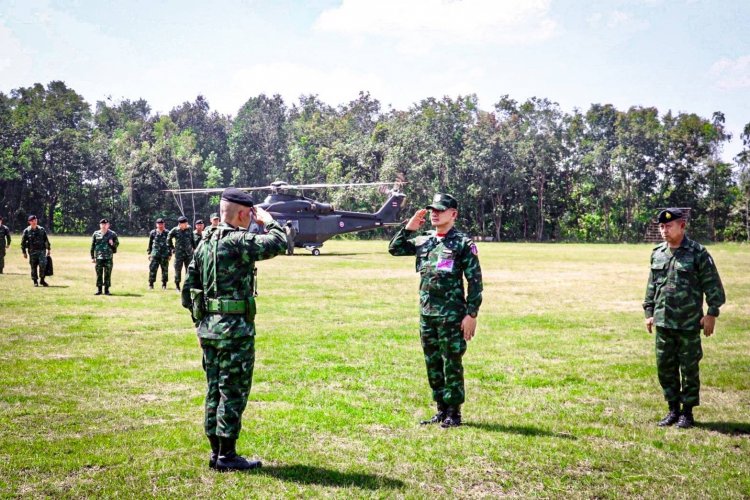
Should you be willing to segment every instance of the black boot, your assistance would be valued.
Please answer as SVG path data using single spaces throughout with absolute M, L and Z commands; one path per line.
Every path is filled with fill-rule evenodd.
M 178 281 L 176 284 L 176 289 L 179 293 L 181 290 L 180 284 Z
M 110 287 L 106 287 L 105 286 L 104 295 L 111 295 L 109 288 Z
M 166 290 L 167 289 L 167 285 L 168 284 L 164 283 L 162 285 L 162 290 Z
M 260 461 L 249 461 L 236 453 L 235 446 L 236 438 L 220 438 L 220 452 L 216 464 L 216 471 L 241 471 L 259 468 L 263 465 Z
M 149 283 L 149 289 L 153 290 L 154 289 L 154 285 L 153 283 Z
M 684 406 L 682 412 L 676 425 L 678 428 L 687 429 L 692 427 L 695 423 L 693 415 L 691 406 Z
M 40 284 L 44 287 L 48 287 L 49 285 L 43 278 L 40 282 Z
M 456 406 L 449 406 L 446 411 L 446 416 L 441 425 L 442 429 L 443 428 L 457 427 L 461 425 L 462 419 L 460 409 L 460 405 Z
M 97 296 L 102 294 L 102 287 L 97 287 L 97 292 L 94 294 L 97 295 Z
M 38 287 L 39 286 L 37 281 L 35 279 L 33 282 L 34 287 Z
M 659 421 L 657 425 L 661 427 L 673 425 L 679 421 L 680 415 L 679 402 L 669 402 L 669 412 L 663 419 Z
M 437 413 L 432 417 L 430 419 L 421 421 L 419 425 L 427 425 L 431 424 L 440 423 L 445 419 L 446 415 L 447 406 L 443 403 L 438 402 L 437 405 Z
M 207 436 L 210 443 L 211 448 L 211 452 L 209 460 L 209 468 L 215 469 L 220 450 L 220 441 L 219 437 L 214 435 L 215 436 Z

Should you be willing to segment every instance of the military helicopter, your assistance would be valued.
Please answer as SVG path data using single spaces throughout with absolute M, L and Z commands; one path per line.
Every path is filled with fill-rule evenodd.
M 308 250 L 315 256 L 319 255 L 324 242 L 336 235 L 373 229 L 386 226 L 399 224 L 398 216 L 406 197 L 400 190 L 402 182 L 391 183 L 386 182 L 328 184 L 292 184 L 282 181 L 276 181 L 267 186 L 237 188 L 246 191 L 269 191 L 268 196 L 258 206 L 266 210 L 282 225 L 290 222 L 297 230 L 294 246 Z M 380 186 L 380 191 L 389 196 L 377 212 L 369 213 L 336 210 L 332 204 L 315 200 L 304 195 L 305 190 L 352 187 L 365 187 L 368 186 Z M 193 194 L 220 194 L 224 188 L 215 189 L 182 189 L 164 190 L 174 195 Z M 392 184 L 392 189 L 382 189 Z M 258 229 L 250 227 L 251 232 Z

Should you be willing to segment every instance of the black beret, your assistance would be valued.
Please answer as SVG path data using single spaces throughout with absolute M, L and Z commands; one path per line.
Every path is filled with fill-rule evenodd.
M 658 213 L 658 223 L 668 223 L 675 220 L 679 220 L 683 218 L 683 212 L 678 208 L 668 208 Z
M 162 218 L 158 218 L 156 221 L 157 224 L 163 224 L 164 222 L 164 220 Z
M 178 223 L 184 223 L 188 222 L 188 219 L 184 216 L 180 216 L 178 219 Z
M 37 218 L 37 216 L 33 215 L 29 215 L 27 220 L 29 221 L 34 220 L 38 219 Z
M 108 219 L 104 218 L 102 218 L 99 223 L 102 224 L 109 223 Z
M 196 225 L 201 224 L 205 225 L 203 220 L 201 219 L 197 219 L 199 220 L 196 220 L 194 224 Z
M 222 192 L 221 198 L 222 200 L 238 204 L 247 207 L 253 207 L 254 203 L 250 195 L 236 188 L 231 187 L 226 189 Z

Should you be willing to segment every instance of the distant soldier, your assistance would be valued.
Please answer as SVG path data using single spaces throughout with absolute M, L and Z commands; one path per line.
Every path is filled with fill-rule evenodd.
M 173 250 L 168 237 L 169 233 L 165 230 L 165 224 L 163 219 L 160 218 L 156 220 L 156 229 L 152 230 L 149 235 L 149 242 L 147 251 L 150 263 L 149 268 L 149 288 L 152 289 L 155 282 L 158 268 L 161 268 L 162 282 L 162 289 L 165 289 L 168 281 L 168 264 Z
M 195 229 L 193 233 L 193 248 L 196 249 L 201 240 L 203 236 L 203 231 L 205 226 L 204 221 L 200 219 L 195 221 L 194 225 Z
M 9 228 L 3 224 L 4 220 L 2 216 L 0 216 L 0 274 L 3 274 L 5 257 L 6 253 L 6 248 L 10 247 L 11 241 L 11 236 Z
M 287 251 L 287 255 L 293 255 L 294 251 L 294 241 L 297 234 L 297 230 L 293 225 L 292 221 L 287 221 L 284 227 L 284 229 L 286 236 Z
M 214 213 L 210 216 L 211 225 L 206 228 L 203 233 L 203 239 L 205 240 L 209 239 L 214 232 L 218 229 L 219 225 L 219 218 L 218 214 Z
M 219 226 L 220 220 L 219 215 L 216 213 L 212 213 L 210 216 L 211 227 L 216 228 Z
M 205 407 L 204 428 L 212 449 L 208 467 L 223 471 L 253 469 L 261 466 L 260 461 L 249 461 L 237 454 L 235 445 L 241 428 L 241 421 L 251 386 L 255 356 L 255 262 L 271 258 L 284 252 L 285 246 L 284 232 L 268 213 L 260 208 L 253 208 L 253 202 L 248 194 L 234 188 L 228 188 L 222 193 L 221 202 L 222 224 L 198 248 L 190 265 L 182 293 L 182 305 L 190 310 L 203 352 L 203 364 L 208 384 Z M 254 218 L 266 227 L 268 234 L 252 234 L 245 230 Z
M 183 267 L 187 273 L 187 269 L 192 259 L 194 246 L 192 229 L 189 225 L 186 217 L 180 216 L 178 219 L 178 225 L 171 230 L 168 235 L 169 245 L 173 250 L 175 259 L 174 263 L 175 279 L 175 283 L 177 291 L 181 290 L 180 286 Z
M 390 242 L 389 251 L 393 256 L 416 255 L 416 270 L 421 274 L 420 295 L 421 314 L 420 319 L 420 334 L 427 370 L 428 379 L 438 411 L 431 419 L 420 422 L 424 424 L 440 423 L 443 428 L 459 426 L 462 421 L 460 408 L 465 399 L 464 380 L 462 358 L 467 348 L 467 342 L 475 335 L 476 319 L 482 300 L 482 278 L 477 247 L 469 237 L 454 228 L 458 212 L 458 203 L 452 195 L 437 193 L 427 208 L 418 210 L 405 226 L 400 229 Z M 436 229 L 419 236 L 414 233 L 423 226 L 428 208 L 431 224 Z M 463 277 L 468 283 L 468 294 L 464 296 Z
M 21 248 L 24 258 L 28 258 L 31 266 L 31 277 L 36 288 L 40 284 L 45 287 L 49 286 L 45 280 L 47 263 L 47 259 L 51 254 L 51 245 L 46 230 L 42 227 L 38 225 L 38 221 L 36 215 L 30 215 L 28 218 L 29 225 L 23 231 L 21 243 Z
M 113 231 L 110 230 L 110 224 L 107 218 L 100 219 L 100 229 L 93 233 L 90 251 L 92 263 L 96 264 L 95 268 L 97 281 L 96 283 L 97 291 L 94 295 L 101 295 L 103 286 L 105 295 L 110 295 L 111 279 L 111 275 L 113 267 L 113 254 L 116 253 L 119 243 L 118 235 Z
M 650 334 L 655 326 L 656 361 L 659 381 L 669 408 L 668 414 L 659 422 L 658 426 L 669 426 L 675 424 L 682 429 L 694 426 L 693 407 L 698 406 L 700 402 L 699 362 L 703 356 L 700 334 L 701 327 L 707 337 L 714 333 L 716 319 L 725 300 L 725 295 L 721 280 L 713 260 L 709 253 L 702 245 L 689 239 L 685 234 L 686 222 L 680 209 L 670 208 L 660 212 L 658 218 L 660 233 L 665 242 L 654 248 L 650 261 L 650 273 L 643 305 L 646 317 L 645 326 Z M 703 298 L 704 294 L 708 305 L 707 315 L 703 315 Z

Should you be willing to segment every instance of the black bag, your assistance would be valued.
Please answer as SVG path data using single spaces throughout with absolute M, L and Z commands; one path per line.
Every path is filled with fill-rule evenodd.
M 45 277 L 54 276 L 53 261 L 51 256 L 47 256 L 46 260 Z

